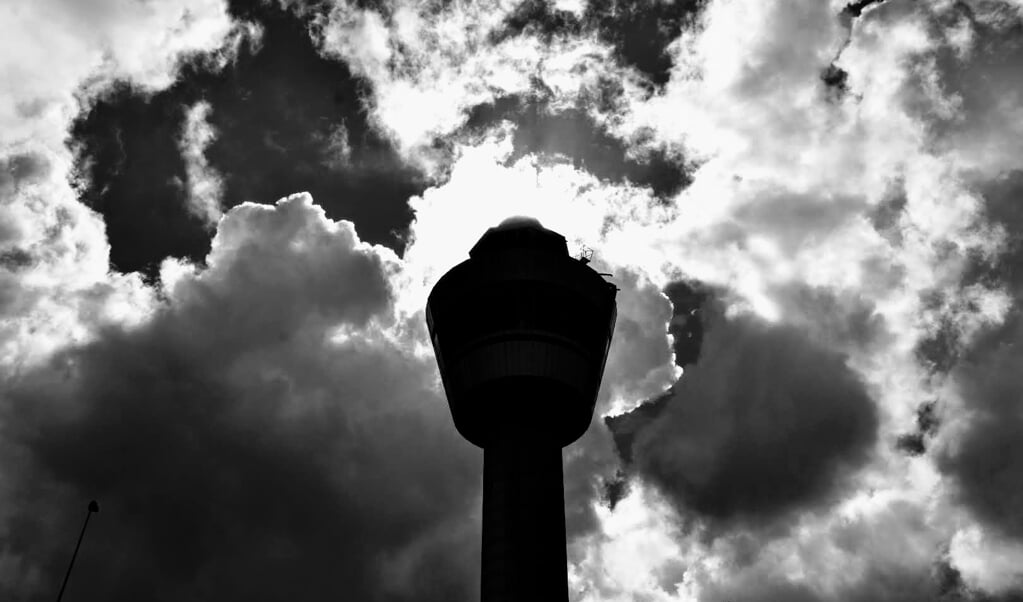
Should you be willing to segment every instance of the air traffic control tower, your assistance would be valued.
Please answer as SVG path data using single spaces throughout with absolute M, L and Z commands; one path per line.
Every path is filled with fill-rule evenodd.
M 529 218 L 512 218 L 487 231 L 469 253 L 470 258 L 444 274 L 432 291 L 427 302 L 427 321 L 455 426 L 464 437 L 484 450 L 481 602 L 566 602 L 568 598 L 565 518 L 561 448 L 578 439 L 588 429 L 616 320 L 616 287 L 591 268 L 568 254 L 565 238 Z

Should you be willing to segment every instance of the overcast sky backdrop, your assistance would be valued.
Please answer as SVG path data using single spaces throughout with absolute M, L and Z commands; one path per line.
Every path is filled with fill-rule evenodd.
M 513 214 L 531 215 L 566 236 L 573 254 L 587 247 L 620 288 L 618 322 L 594 421 L 585 437 L 564 452 L 572 601 L 829 602 L 1023 601 L 1023 4 L 1018 0 L 434 0 L 174 0 L 5 0 L 0 15 L 0 600 L 32 602 L 54 599 L 89 499 L 99 499 L 65 601 L 469 601 L 478 599 L 482 453 L 456 435 L 443 394 L 422 316 L 427 292 L 488 227 Z M 547 410 L 523 399 L 521 410 L 542 421 Z

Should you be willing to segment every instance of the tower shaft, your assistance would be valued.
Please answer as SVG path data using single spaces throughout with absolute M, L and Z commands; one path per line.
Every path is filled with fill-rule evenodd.
M 482 567 L 481 602 L 568 602 L 565 516 L 561 448 L 555 443 L 540 445 L 520 440 L 516 441 L 505 437 L 484 449 Z

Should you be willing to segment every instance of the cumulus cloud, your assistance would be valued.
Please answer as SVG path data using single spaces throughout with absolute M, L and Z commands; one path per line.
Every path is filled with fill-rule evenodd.
M 205 268 L 175 259 L 162 264 L 160 289 L 135 276 L 109 276 L 103 222 L 74 199 L 64 141 L 68 120 L 91 95 L 116 77 L 150 92 L 170 82 L 180 55 L 237 46 L 220 5 L 190 2 L 189 20 L 172 8 L 141 5 L 95 22 L 98 26 L 47 54 L 68 59 L 51 72 L 12 71 L 27 83 L 6 108 L 11 133 L 0 183 L 0 244 L 5 375 L 4 454 L 16 468 L 1 494 L 11 501 L 0 575 L 10 592 L 35 592 L 60 569 L 62 548 L 46 547 L 70 526 L 62 505 L 99 491 L 125 519 L 110 539 L 152 552 L 131 557 L 107 543 L 108 566 L 83 558 L 108 596 L 139 594 L 148 580 L 181 595 L 216 597 L 214 562 L 249 580 L 252 596 L 279 594 L 253 563 L 322 588 L 328 553 L 302 565 L 299 542 L 336 553 L 356 591 L 398 597 L 471 596 L 478 454 L 454 436 L 436 386 L 419 314 L 429 288 L 488 227 L 513 214 L 530 214 L 567 236 L 573 252 L 588 246 L 620 285 L 620 320 L 597 413 L 611 417 L 612 433 L 597 427 L 565 454 L 572 593 L 580 600 L 889 600 L 1010 598 L 1018 584 L 1020 525 L 1014 512 L 1018 381 L 1010 367 L 1018 362 L 1018 127 L 1018 2 L 853 2 L 717 0 L 646 4 L 640 12 L 615 3 L 283 3 L 313 21 L 312 35 L 324 56 L 346 63 L 343 91 L 363 94 L 370 121 L 331 120 L 311 155 L 327 171 L 378 160 L 359 151 L 371 124 L 435 178 L 430 188 L 395 188 L 415 213 L 402 259 L 360 243 L 348 224 L 328 221 L 302 196 L 262 210 L 247 204 L 225 214 Z M 215 148 L 237 150 L 241 144 L 205 135 L 192 98 L 196 129 L 184 157 L 198 168 Z M 185 493 L 144 476 L 143 464 L 183 484 Z M 35 8 L 11 38 L 28 44 Z M 256 493 L 260 513 L 228 513 Z M 671 284 L 701 282 L 717 302 Z M 234 194 L 258 195 L 268 180 L 255 179 Z M 920 444 L 907 454 L 904 434 L 919 431 Z M 26 513 L 28 501 L 48 509 L 40 520 Z M 633 471 L 623 480 L 615 447 Z M 364 537 L 369 557 L 348 546 Z
M 646 469 L 646 484 L 659 484 L 676 510 L 701 508 L 721 530 L 718 545 L 678 532 L 678 557 L 703 568 L 665 587 L 631 584 L 655 599 L 678 584 L 693 597 L 727 582 L 727 564 L 740 547 L 729 529 L 757 531 L 780 521 L 790 530 L 771 531 L 745 549 L 773 549 L 790 560 L 754 563 L 745 578 L 778 583 L 777 590 L 814 599 L 898 599 L 900 590 L 924 597 L 941 595 L 943 551 L 969 517 L 935 462 L 941 431 L 952 432 L 959 407 L 949 399 L 933 353 L 926 349 L 937 336 L 966 343 L 1004 321 L 1014 300 L 1000 278 L 967 278 L 976 267 L 994 262 L 1005 253 L 1014 229 L 990 221 L 983 180 L 1004 167 L 977 170 L 983 154 L 962 141 L 963 132 L 1003 149 L 1013 137 L 987 131 L 967 115 L 972 110 L 950 71 L 975 69 L 974 77 L 988 77 L 999 57 L 1013 54 L 997 34 L 1016 17 L 991 3 L 859 3 L 854 11 L 845 2 L 710 2 L 669 48 L 669 78 L 653 92 L 623 74 L 610 120 L 588 104 L 587 115 L 636 151 L 661 145 L 695 160 L 687 185 L 659 207 L 641 186 L 587 183 L 585 163 L 569 168 L 514 154 L 515 120 L 487 138 L 456 144 L 450 179 L 411 202 L 418 219 L 411 231 L 410 265 L 427 256 L 443 271 L 447 246 L 458 247 L 455 237 L 438 235 L 445 223 L 488 223 L 503 215 L 534 212 L 547 224 L 592 247 L 615 269 L 627 268 L 660 287 L 685 277 L 728 291 L 728 310 L 718 333 L 749 330 L 749 357 L 785 362 L 764 350 L 782 344 L 802 351 L 805 364 L 825 366 L 810 374 L 778 368 L 788 387 L 811 394 L 788 396 L 785 403 L 807 406 L 806 414 L 779 412 L 787 421 L 775 431 L 811 433 L 817 425 L 833 436 L 792 440 L 801 463 L 775 503 L 753 504 L 731 489 L 713 498 L 714 462 L 698 457 L 740 458 L 735 466 L 758 466 L 759 455 L 734 455 L 726 433 L 694 425 L 734 425 L 718 416 L 711 402 L 742 383 L 699 376 L 706 366 L 692 365 L 666 399 L 674 400 L 691 387 L 699 392 L 648 419 L 666 424 L 673 406 L 682 427 L 660 429 L 651 449 L 660 471 Z M 859 535 L 839 546 L 837 525 L 851 516 L 864 534 L 884 524 L 894 540 L 907 545 L 905 562 L 863 566 L 855 578 L 836 585 L 830 573 L 874 545 Z M 592 576 L 613 572 L 600 541 L 578 556 L 579 581 L 609 596 L 619 586 Z M 560 44 L 586 37 L 586 28 L 526 20 L 517 37 Z M 928 449 L 910 458 L 899 446 L 900 436 L 917 428 L 919 409 L 937 398 L 935 427 L 928 427 Z M 499 102 L 452 87 L 456 100 L 434 133 L 409 135 L 412 141 L 457 127 L 465 106 Z M 373 17 L 381 56 L 400 56 L 392 14 L 382 9 Z M 402 82 L 416 90 L 420 69 L 390 69 L 394 62 L 361 58 L 380 69 L 381 91 Z M 733 431 L 763 445 L 772 429 L 738 413 Z M 578 106 L 579 86 L 551 86 L 552 106 Z M 830 64 L 845 75 L 840 93 L 821 77 Z M 849 397 L 821 395 L 835 383 L 848 384 Z M 827 548 L 834 565 L 814 564 L 813 550 Z M 484 203 L 472 194 L 484 180 L 495 190 Z M 998 97 L 977 86 L 978 108 Z M 884 591 L 865 589 L 870 574 L 886 583 Z M 639 397 L 611 405 L 615 413 L 631 410 Z M 632 441 L 637 464 L 644 435 L 640 428 Z M 690 320 L 676 316 L 671 327 L 683 335 Z M 780 461 L 757 473 L 775 476 L 786 467 Z M 625 499 L 650 491 L 638 481 Z M 946 572 L 955 572 L 962 555 L 952 555 Z M 1013 154 L 990 150 L 1010 165 Z M 640 514 L 651 505 L 624 505 Z M 544 180 L 558 173 L 560 188 Z M 665 555 L 650 564 L 670 566 Z M 592 188 L 603 201 L 588 200 Z M 598 35 L 589 42 L 604 49 Z
M 194 182 L 202 182 L 206 198 L 218 197 L 215 204 L 221 211 L 243 202 L 271 203 L 298 190 L 310 191 L 333 219 L 355 219 L 365 240 L 386 244 L 401 252 L 403 234 L 411 217 L 406 200 L 424 187 L 422 174 L 407 164 L 382 134 L 369 126 L 362 94 L 367 85 L 342 62 L 321 57 L 308 33 L 308 21 L 273 2 L 233 2 L 227 7 L 236 24 L 223 43 L 223 50 L 184 57 L 178 81 L 166 89 L 148 90 L 120 83 L 103 93 L 75 118 L 68 143 L 75 151 L 75 171 L 83 177 L 79 200 L 104 217 L 112 265 L 121 272 L 137 271 L 156 279 L 160 262 L 168 256 L 200 261 L 207 254 L 212 231 L 202 209 L 196 217 Z M 209 106 L 203 121 L 208 125 L 200 161 L 198 150 L 182 152 L 182 133 L 188 129 L 188 107 Z
M 724 421 L 712 403 L 744 382 L 698 376 L 711 365 L 691 367 L 667 399 L 675 400 L 692 386 L 697 392 L 674 404 L 648 420 L 664 428 L 634 433 L 635 459 L 646 435 L 655 462 L 637 470 L 666 494 L 675 511 L 702 508 L 721 533 L 780 524 L 790 528 L 755 537 L 752 549 L 803 550 L 792 561 L 760 563 L 749 579 L 774 579 L 781 591 L 801 591 L 813 599 L 840 599 L 888 569 L 864 567 L 856 581 L 827 586 L 833 565 L 813 565 L 811 547 L 829 547 L 838 565 L 866 552 L 862 546 L 834 547 L 835 526 L 851 511 L 865 533 L 888 519 L 895 524 L 917 512 L 927 516 L 921 529 L 889 529 L 895 539 L 926 530 L 904 569 L 892 569 L 890 596 L 902 579 L 919 583 L 924 596 L 937 592 L 936 567 L 962 516 L 939 479 L 930 454 L 908 459 L 898 448 L 899 437 L 916 427 L 919 407 L 938 396 L 941 386 L 913 350 L 949 323 L 965 339 L 1002 320 L 1010 301 L 1000 284 L 986 281 L 964 286 L 961 278 L 978 261 L 989 261 L 1004 251 L 1004 230 L 986 221 L 983 194 L 963 178 L 963 164 L 931 145 L 932 124 L 957 106 L 946 89 L 933 84 L 942 78 L 936 50 L 965 42 L 943 32 L 936 12 L 895 1 L 865 11 L 843 26 L 840 4 L 712 2 L 672 48 L 673 75 L 655 95 L 624 93 L 616 107 L 622 118 L 608 125 L 619 139 L 644 144 L 681 144 L 685 154 L 699 159 L 689 187 L 677 193 L 668 207 L 656 207 L 634 188 L 604 185 L 594 189 L 621 202 L 589 202 L 583 188 L 585 170 L 548 165 L 527 156 L 508 166 L 509 136 L 504 133 L 458 150 L 448 182 L 411 201 L 417 213 L 408 260 L 415 265 L 419 251 L 444 270 L 446 247 L 462 244 L 438 234 L 446 222 L 483 223 L 511 213 L 535 213 L 549 225 L 594 248 L 612 266 L 626 266 L 661 287 L 682 276 L 728 290 L 729 313 L 718 333 L 750 330 L 748 355 L 749 363 L 786 361 L 769 351 L 784 343 L 821 370 L 804 374 L 793 364 L 776 372 L 798 394 L 777 396 L 806 412 L 778 412 L 781 425 L 739 413 Z M 607 596 L 621 586 L 591 576 L 610 571 L 607 540 L 574 557 L 586 595 Z M 768 442 L 781 431 L 792 435 L 793 470 L 779 460 L 746 478 L 713 480 L 729 466 L 761 466 L 758 460 L 785 459 L 789 449 L 762 456 L 732 441 Z M 728 534 L 717 547 L 680 532 L 678 558 L 707 568 L 728 561 L 736 548 Z M 734 481 L 755 486 L 757 476 L 787 476 L 791 488 L 771 488 L 768 502 L 723 487 L 719 496 L 711 485 Z M 833 61 L 848 74 L 846 95 L 831 96 L 820 73 Z M 677 580 L 693 595 L 726 582 L 727 573 L 707 570 L 707 579 Z M 498 192 L 481 203 L 471 192 L 483 180 Z M 558 173 L 560 198 L 547 197 L 545 177 Z M 633 408 L 641 397 L 610 405 L 616 414 Z M 654 597 L 673 590 L 670 584 L 641 590 Z M 849 396 L 830 395 L 833 383 L 847 383 Z M 653 573 L 674 561 L 650 557 Z M 633 482 L 630 496 L 643 496 L 644 484 Z M 684 335 L 688 318 L 672 326 Z
M 344 58 L 357 73 L 373 82 L 373 111 L 381 126 L 392 133 L 401 148 L 410 151 L 417 146 L 429 144 L 433 135 L 454 130 L 464 119 L 463 111 L 470 106 L 493 98 L 495 86 L 499 91 L 528 90 L 530 73 L 536 70 L 540 58 L 537 47 L 527 44 L 508 52 L 494 52 L 486 39 L 501 23 L 515 3 L 491 2 L 483 4 L 451 4 L 444 8 L 407 2 L 388 6 L 385 15 L 379 10 L 341 3 L 336 3 L 320 26 L 321 44 L 325 52 Z M 418 106 L 418 111 L 408 112 L 408 106 Z
M 956 532 L 949 546 L 949 558 L 955 567 L 959 580 L 969 591 L 994 593 L 997 598 L 1011 601 L 1019 599 L 1019 592 L 1023 585 L 1023 575 L 1019 568 L 1023 559 L 1023 546 L 1018 539 L 1007 538 L 975 525 Z
M 149 90 L 162 88 L 173 82 L 181 55 L 218 49 L 233 29 L 223 3 L 213 0 L 189 0 L 183 3 L 127 4 L 114 0 L 96 0 L 85 2 L 46 0 L 16 10 L 3 24 L 3 51 L 5 72 L 16 85 L 5 89 L 0 116 L 7 143 L 17 140 L 45 141 L 59 148 L 68 121 L 78 110 L 77 95 L 81 86 L 94 93 L 114 79 L 122 79 Z
M 944 467 L 957 478 L 964 501 L 986 522 L 1012 537 L 1023 539 L 1023 523 L 1016 509 L 1023 493 L 1023 488 L 1016 476 L 1023 460 L 1023 449 L 1019 444 L 1019 430 L 1023 425 L 1018 414 L 1018 399 L 1023 390 L 1023 382 L 1014 368 L 1021 359 L 1016 343 L 1023 335 L 1018 318 L 1014 318 L 1008 327 L 992 334 L 1003 340 L 991 341 L 989 349 L 975 351 L 955 372 L 954 380 L 962 406 L 959 416 L 964 433 L 945 449 Z
M 604 377 L 590 428 L 581 440 L 564 451 L 566 519 L 569 540 L 586 537 L 598 528 L 599 518 L 594 502 L 608 496 L 607 489 L 621 480 L 620 467 L 611 433 L 603 427 L 601 415 L 632 405 L 634 399 L 647 397 L 662 389 L 673 378 L 668 337 L 663 327 L 670 313 L 669 304 L 657 287 L 644 278 L 627 270 L 615 270 L 598 259 L 592 266 L 599 271 L 613 273 L 612 280 L 618 288 L 616 300 L 618 312 L 613 340 L 606 363 Z
M 579 98 L 604 90 L 609 76 L 616 87 L 640 88 L 638 80 L 630 71 L 616 67 L 612 47 L 589 35 L 508 35 L 508 25 L 516 20 L 524 6 L 522 2 L 503 0 L 479 3 L 453 3 L 441 5 L 406 2 L 391 3 L 377 8 L 364 8 L 354 3 L 334 2 L 327 13 L 319 15 L 317 29 L 322 51 L 349 62 L 354 72 L 370 81 L 372 114 L 377 125 L 391 134 L 398 147 L 419 163 L 435 168 L 446 161 L 431 148 L 443 137 L 459 130 L 468 120 L 471 108 L 518 96 L 529 97 L 539 92 L 549 96 L 551 110 L 571 108 Z M 417 106 L 414 112 L 407 111 L 408 106 Z
M 614 265 L 631 265 L 662 286 L 681 275 L 731 289 L 735 308 L 794 331 L 820 358 L 846 356 L 847 374 L 871 392 L 877 418 L 854 449 L 877 446 L 871 462 L 854 461 L 865 470 L 863 486 L 885 492 L 928 516 L 927 528 L 938 534 L 915 552 L 912 578 L 934 585 L 933 566 L 962 516 L 946 503 L 928 507 L 930 497 L 946 498 L 930 456 L 911 461 L 898 457 L 897 437 L 916 426 L 918 409 L 939 394 L 942 384 L 931 380 L 931 365 L 913 352 L 949 326 L 966 341 L 1003 320 L 1012 301 L 999 281 L 962 281 L 971 268 L 1005 252 L 1005 230 L 987 221 L 984 193 L 967 176 L 970 167 L 935 141 L 936 124 L 955 119 L 960 107 L 955 91 L 944 85 L 944 54 L 968 57 L 963 48 L 982 47 L 985 35 L 968 38 L 943 4 L 925 8 L 904 2 L 881 3 L 844 23 L 841 3 L 710 3 L 694 28 L 685 29 L 673 49 L 674 69 L 661 94 L 622 96 L 623 118 L 610 126 L 621 139 L 682 144 L 685 153 L 700 159 L 689 187 L 674 196 L 672 208 L 636 212 L 638 195 L 617 206 L 603 206 L 602 230 L 584 236 Z M 484 174 L 478 153 L 466 151 L 455 163 L 450 184 L 414 203 L 424 228 L 412 233 L 427 242 L 431 217 L 450 211 L 466 220 L 492 209 L 462 201 L 456 191 L 470 165 Z M 820 72 L 833 61 L 847 74 L 845 95 L 830 94 Z M 567 186 L 579 218 L 564 227 L 574 232 L 588 229 L 589 205 Z M 866 529 L 889 508 L 888 503 L 867 506 L 861 521 Z M 494 163 L 494 174 L 502 178 L 522 167 Z M 535 210 L 552 216 L 562 204 L 554 200 Z M 828 520 L 801 524 L 827 534 Z M 549 171 L 537 165 L 537 181 Z M 853 501 L 863 493 L 843 492 Z M 912 514 L 899 511 L 892 520 Z
M 942 533 L 934 528 L 911 502 L 896 501 L 883 504 L 869 517 L 848 515 L 802 538 L 798 546 L 772 547 L 758 551 L 744 551 L 742 539 L 738 540 L 724 569 L 733 572 L 731 578 L 702 571 L 699 579 L 707 579 L 701 599 L 716 601 L 732 600 L 771 602 L 784 600 L 835 601 L 844 600 L 865 601 L 961 600 L 970 598 L 970 593 L 950 570 L 940 551 Z M 799 574 L 790 568 L 797 564 L 811 570 Z
M 958 35 L 962 42 L 938 53 L 936 59 L 940 84 L 948 97 L 954 100 L 956 110 L 949 117 L 934 122 L 933 133 L 937 145 L 983 177 L 988 178 L 1019 167 L 1021 94 L 1023 90 L 1023 78 L 1011 67 L 1023 59 L 1023 48 L 1014 32 L 1019 23 L 1020 13 L 1003 2 L 967 2 L 947 17 L 946 35 Z
M 748 317 L 725 318 L 709 312 L 700 358 L 665 398 L 659 399 L 660 411 L 637 426 L 633 425 L 627 454 L 645 479 L 658 485 L 678 506 L 682 516 L 756 528 L 768 526 L 799 511 L 825 507 L 842 495 L 842 480 L 869 460 L 877 429 L 876 408 L 862 380 L 846 365 L 843 357 L 813 342 L 794 327 L 768 325 Z M 612 418 L 608 422 L 613 433 L 620 419 Z
M 0 254 L 19 260 L 4 262 L 3 275 L 8 287 L 0 328 L 4 334 L 3 370 L 38 361 L 66 342 L 84 340 L 99 325 L 143 320 L 154 298 L 136 275 L 108 277 L 108 247 L 102 220 L 77 200 L 72 150 L 65 145 L 70 120 L 116 79 L 143 90 L 154 90 L 173 82 L 181 56 L 203 52 L 226 59 L 232 52 L 230 41 L 237 30 L 220 2 L 203 0 L 160 5 L 99 1 L 82 3 L 53 0 L 21 7 L 0 24 L 2 67 L 10 83 L 0 94 L 0 153 L 5 166 L 0 204 Z
M 12 499 L 4 505 L 4 563 L 17 566 L 25 578 L 3 583 L 6 598 L 33 600 L 49 597 L 63 567 L 80 500 L 97 497 L 103 503 L 72 584 L 80 596 L 127 600 L 161 595 L 224 599 L 334 598 L 345 594 L 361 598 L 469 599 L 475 579 L 471 561 L 477 535 L 471 508 L 478 500 L 479 458 L 453 429 L 431 359 L 413 354 L 402 342 L 404 326 L 395 320 L 389 274 L 398 259 L 388 250 L 361 243 L 350 223 L 328 221 L 307 195 L 295 195 L 271 207 L 244 204 L 221 220 L 205 270 L 167 260 L 166 298 L 151 321 L 135 328 L 111 328 L 89 344 L 70 347 L 8 385 L 3 421 L 7 425 L 5 486 Z
M 980 524 L 965 527 L 957 533 L 951 547 L 952 558 L 967 583 L 979 589 L 1000 592 L 1023 588 L 1023 573 L 1018 568 L 1023 560 L 1023 528 L 1016 509 L 1023 492 L 1015 476 L 1023 459 L 1018 440 L 1023 424 L 1018 413 L 1018 400 L 1023 392 L 1023 386 L 1014 367 L 1020 360 L 1019 346 L 1023 332 L 1019 306 L 1023 285 L 1017 267 L 1021 258 L 1020 225 L 1017 203 L 1020 188 L 1018 170 L 988 183 L 985 193 L 990 215 L 1011 233 L 1007 252 L 994 263 L 971 277 L 991 279 L 1004 284 L 1013 296 L 1013 307 L 1003 323 L 983 329 L 979 335 L 964 342 L 958 340 L 947 385 L 948 408 L 944 414 L 949 427 L 938 439 L 938 467 L 952 479 L 954 495 Z

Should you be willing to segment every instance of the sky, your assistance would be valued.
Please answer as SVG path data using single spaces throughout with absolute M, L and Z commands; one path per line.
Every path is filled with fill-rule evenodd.
M 1023 601 L 1023 97 L 1023 4 L 1018 0 L 430 0 L 175 0 L 4 0 L 0 12 L 0 599 L 29 602 L 55 598 L 90 499 L 98 499 L 65 601 L 465 601 L 478 599 L 482 453 L 456 434 L 425 327 L 424 302 L 437 278 L 461 261 L 484 230 L 510 216 L 529 214 L 565 236 L 572 255 L 593 252 L 593 265 L 618 285 L 618 319 L 593 422 L 584 437 L 564 451 L 569 592 L 572 602 L 905 602 Z M 542 422 L 548 409 L 523 400 L 521 410 Z

